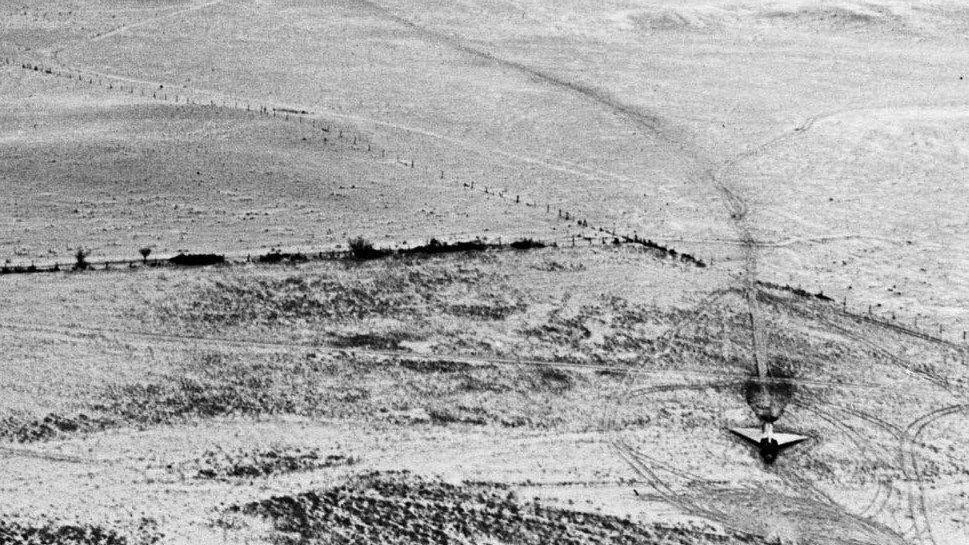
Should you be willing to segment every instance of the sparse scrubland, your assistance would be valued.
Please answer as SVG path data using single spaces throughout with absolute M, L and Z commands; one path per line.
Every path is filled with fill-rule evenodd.
M 969 157 L 965 111 L 968 10 L 953 0 L 906 3 L 881 0 L 470 2 L 62 2 L 0 3 L 0 262 L 17 272 L 61 262 L 53 274 L 0 275 L 0 543 L 745 543 L 958 545 L 969 541 L 966 328 L 969 305 L 965 172 Z M 756 354 L 782 380 L 779 428 L 811 437 L 768 468 L 723 429 L 753 424 L 758 393 L 749 384 Z M 318 261 L 305 257 L 334 249 L 348 258 Z M 149 267 L 178 254 L 184 267 Z M 479 251 L 495 241 L 520 251 Z M 105 260 L 138 261 L 105 270 Z
M 340 263 L 310 263 L 289 267 L 257 265 L 197 270 L 146 269 L 137 273 L 66 273 L 20 281 L 45 284 L 48 294 L 72 292 L 71 312 L 7 334 L 22 354 L 17 361 L 45 362 L 63 348 L 72 351 L 72 370 L 36 386 L 31 411 L 7 403 L 1 433 L 32 451 L 55 445 L 84 445 L 107 433 L 141 444 L 137 430 L 165 429 L 189 442 L 144 467 L 169 476 L 231 482 L 299 477 L 387 467 L 372 454 L 388 447 L 377 437 L 333 450 L 304 451 L 284 445 L 191 447 L 213 426 L 249 427 L 264 422 L 326 428 L 328 422 L 347 422 L 393 436 L 414 434 L 427 444 L 480 432 L 509 447 L 539 433 L 550 438 L 580 436 L 611 451 L 612 442 L 648 456 L 654 465 L 649 477 L 615 469 L 602 476 L 620 490 L 624 479 L 675 492 L 677 506 L 729 530 L 761 535 L 773 524 L 791 524 L 810 535 L 801 516 L 767 521 L 732 510 L 732 484 L 757 463 L 747 450 L 716 430 L 751 419 L 743 389 L 751 368 L 744 293 L 702 270 L 646 258 L 635 246 L 563 252 L 559 250 Z M 783 421 L 814 439 L 810 447 L 792 451 L 777 465 L 773 490 L 808 513 L 873 541 L 894 535 L 892 514 L 904 508 L 908 484 L 965 478 L 967 467 L 956 446 L 963 429 L 941 450 L 927 447 L 925 436 L 909 445 L 905 426 L 927 410 L 958 406 L 958 392 L 968 384 L 959 349 L 915 338 L 839 310 L 838 304 L 774 289 L 760 294 L 763 340 L 778 375 L 796 377 Z M 616 273 L 646 269 L 641 289 L 631 293 L 624 282 L 602 285 L 604 292 L 578 294 L 573 290 L 608 271 Z M 651 300 L 686 274 L 707 285 L 704 294 Z M 15 321 L 17 312 L 25 293 L 5 298 L 6 321 Z M 820 504 L 797 490 L 805 481 L 835 504 Z M 76 391 L 71 375 L 80 371 L 99 380 Z M 237 536 L 250 535 L 260 523 L 235 521 Z M 87 330 L 69 325 L 79 315 L 97 319 Z M 164 518 L 165 505 L 151 505 L 152 518 Z M 654 530 L 635 524 L 624 528 L 633 535 Z M 703 462 L 718 450 L 719 468 Z M 941 433 L 933 419 L 921 433 Z M 306 538 L 321 530 L 312 525 L 303 528 Z M 357 532 L 353 523 L 332 532 Z M 326 521 L 327 509 L 309 517 Z M 673 471 L 687 453 L 688 465 Z M 284 533 L 291 522 L 274 523 Z M 115 373 L 120 365 L 135 373 Z M 691 482 L 709 483 L 700 491 Z

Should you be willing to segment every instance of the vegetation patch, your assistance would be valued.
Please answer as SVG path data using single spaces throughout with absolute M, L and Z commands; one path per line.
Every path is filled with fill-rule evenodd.
M 767 281 L 762 281 L 758 280 L 756 285 L 771 289 L 791 293 L 801 298 L 816 299 L 823 301 L 833 301 L 833 299 L 822 292 L 812 293 L 805 290 L 799 287 L 792 287 L 786 284 L 782 285 Z
M 200 286 L 184 297 L 168 300 L 155 307 L 156 316 L 164 322 L 185 323 L 193 329 L 209 326 L 221 330 L 227 326 L 282 325 L 294 322 L 335 324 L 373 318 L 402 320 L 412 323 L 417 319 L 449 315 L 480 320 L 498 320 L 527 308 L 523 294 L 509 287 L 503 277 L 486 273 L 475 267 L 459 268 L 426 264 L 418 267 L 378 267 L 369 275 L 346 275 L 339 271 L 280 275 L 259 273 L 228 274 L 212 283 Z
M 399 361 L 400 366 L 419 373 L 464 373 L 470 371 L 474 366 L 471 364 L 464 362 L 440 359 L 412 359 L 404 358 Z
M 319 469 L 357 464 L 359 460 L 353 457 L 340 454 L 324 454 L 314 448 L 310 449 L 276 447 L 262 450 L 228 452 L 220 450 L 206 452 L 192 464 L 197 467 L 195 477 L 199 479 L 219 479 L 263 477 L 278 474 L 311 471 Z
M 750 534 L 716 532 L 711 528 L 647 525 L 635 523 L 623 518 L 544 505 L 538 500 L 523 500 L 501 483 L 482 482 L 453 484 L 405 472 L 374 472 L 357 477 L 342 486 L 299 494 L 276 496 L 267 499 L 230 507 L 227 513 L 245 515 L 271 521 L 275 530 L 274 541 L 281 544 L 312 543 L 340 543 L 350 541 L 364 543 L 403 544 L 490 543 L 589 545 L 605 543 L 617 544 L 700 545 L 715 543 L 725 545 L 767 543 Z
M 430 422 L 440 425 L 455 424 L 486 425 L 490 419 L 487 411 L 479 407 L 468 407 L 460 406 L 455 408 L 443 407 L 433 408 L 427 411 Z
M 309 261 L 309 257 L 305 254 L 297 252 L 293 253 L 285 253 L 277 250 L 258 256 L 256 261 L 260 263 L 273 264 L 286 262 L 293 263 L 300 263 Z
M 361 237 L 351 239 L 348 244 L 352 255 L 355 259 L 366 260 L 377 259 L 391 255 L 393 251 L 386 249 L 376 249 L 371 242 Z
M 100 526 L 88 524 L 64 524 L 53 522 L 37 524 L 0 521 L 0 543 L 15 545 L 145 545 L 157 543 L 163 536 L 156 531 L 157 523 L 150 519 L 142 519 L 137 526 L 133 536 Z
M 276 355 L 264 358 L 245 358 L 217 353 L 202 353 L 190 360 L 183 369 L 150 382 L 123 385 L 108 389 L 103 403 L 95 405 L 96 409 L 131 423 L 146 424 L 160 424 L 188 418 L 206 418 L 215 416 L 278 414 L 310 415 L 326 413 L 328 408 L 356 402 L 369 397 L 366 390 L 348 385 L 344 388 L 335 388 L 336 382 L 325 362 L 292 359 Z
M 510 247 L 514 249 L 521 250 L 538 249 L 545 248 L 547 245 L 543 242 L 529 238 L 524 238 L 511 242 Z
M 7 417 L 0 420 L 0 438 L 13 440 L 19 442 L 29 442 L 49 440 L 67 434 L 102 430 L 110 424 L 108 420 L 97 418 L 92 418 L 82 414 L 72 417 L 52 413 L 38 419 L 19 419 L 15 417 Z
M 534 372 L 537 389 L 559 393 L 571 389 L 575 384 L 575 377 L 569 372 L 556 367 L 548 366 L 541 366 Z
M 400 250 L 400 255 L 427 255 L 451 253 L 481 251 L 487 250 L 488 246 L 484 241 L 478 240 L 450 243 L 438 241 L 437 239 L 432 238 L 428 244 Z
M 341 335 L 337 335 L 329 339 L 328 342 L 331 346 L 339 348 L 353 348 L 362 347 L 374 349 L 389 350 L 396 350 L 401 347 L 401 343 L 415 340 L 419 340 L 419 337 L 404 332 L 392 331 L 390 332 L 372 332 Z
M 672 248 L 662 245 L 651 240 L 644 240 L 636 236 L 632 237 L 624 237 L 625 242 L 640 245 L 660 257 L 667 257 L 702 268 L 706 268 L 707 264 L 703 260 L 684 252 L 679 252 Z
M 226 263 L 226 259 L 223 255 L 213 254 L 180 254 L 169 259 L 170 263 L 177 266 L 189 267 L 193 267 L 217 265 L 221 265 Z

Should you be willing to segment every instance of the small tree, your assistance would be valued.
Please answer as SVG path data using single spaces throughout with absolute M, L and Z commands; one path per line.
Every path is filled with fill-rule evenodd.
M 142 256 L 144 264 L 147 264 L 147 260 L 152 251 L 150 247 L 144 247 L 139 250 L 139 252 Z
M 78 248 L 75 254 L 75 261 L 74 270 L 86 270 L 90 265 L 86 259 L 90 252 L 82 248 Z
M 359 259 L 366 259 L 371 257 L 374 252 L 374 248 L 371 242 L 362 237 L 357 237 L 348 241 L 348 245 L 354 256 Z
M 373 259 L 379 258 L 391 254 L 390 250 L 378 249 L 374 248 L 371 242 L 362 237 L 357 237 L 348 241 L 348 244 L 354 258 L 362 260 Z

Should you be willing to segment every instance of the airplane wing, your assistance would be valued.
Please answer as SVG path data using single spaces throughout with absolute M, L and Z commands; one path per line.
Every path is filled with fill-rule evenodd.
M 777 440 L 779 448 L 786 448 L 807 440 L 809 437 L 800 435 L 784 433 L 778 433 L 773 436 Z
M 729 431 L 740 437 L 753 443 L 758 444 L 763 436 L 762 428 L 730 428 Z

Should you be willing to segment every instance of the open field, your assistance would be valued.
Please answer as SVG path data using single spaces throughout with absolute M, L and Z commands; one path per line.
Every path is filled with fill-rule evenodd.
M 0 277 L 0 541 L 58 543 L 751 543 L 956 545 L 969 541 L 969 370 L 964 332 L 969 328 L 969 47 L 969 9 L 955 0 L 757 0 L 457 1 L 284 0 L 0 2 L 0 259 L 15 264 L 69 262 L 77 248 L 90 249 L 92 260 L 133 259 L 147 246 L 158 256 L 205 251 L 243 259 L 275 248 L 306 253 L 334 249 L 361 235 L 381 248 L 437 240 L 534 238 L 559 242 L 559 248 L 275 265 L 127 269 Z M 752 328 L 757 329 L 760 355 L 792 383 L 779 426 L 811 437 L 768 468 L 723 429 L 755 422 L 744 389 L 753 367 Z M 649 239 L 706 261 L 702 269 L 633 245 L 609 245 L 613 233 Z
M 537 210 L 497 210 L 454 189 L 471 182 L 572 212 L 606 228 L 618 228 L 727 262 L 738 256 L 730 219 L 717 188 L 722 183 L 745 200 L 754 234 L 761 242 L 760 271 L 768 279 L 819 290 L 913 320 L 941 322 L 952 334 L 965 322 L 967 226 L 963 213 L 966 146 L 964 10 L 959 3 L 794 2 L 667 3 L 572 3 L 558 7 L 494 2 L 408 8 L 363 2 L 301 3 L 218 2 L 89 8 L 81 1 L 67 14 L 60 4 L 39 4 L 26 11 L 8 8 L 5 47 L 13 54 L 148 92 L 179 94 L 202 103 L 286 105 L 328 122 L 346 124 L 376 146 L 423 167 L 409 174 L 357 154 L 333 156 L 315 144 L 299 145 L 300 133 L 262 122 L 246 122 L 233 113 L 185 107 L 97 116 L 136 118 L 123 129 L 145 135 L 120 146 L 97 145 L 98 123 L 82 124 L 81 149 L 66 150 L 48 139 L 77 124 L 70 111 L 25 101 L 5 124 L 32 126 L 31 113 L 46 107 L 49 128 L 26 140 L 10 170 L 33 195 L 51 193 L 49 168 L 39 172 L 35 154 L 69 153 L 59 163 L 69 169 L 81 157 L 104 157 L 104 165 L 82 163 L 91 174 L 126 186 L 134 198 L 172 197 L 146 190 L 143 174 L 117 170 L 124 157 L 152 165 L 147 184 L 205 195 L 204 185 L 217 202 L 132 208 L 176 219 L 169 235 L 139 232 L 74 242 L 95 247 L 153 238 L 164 248 L 192 248 L 208 241 L 190 240 L 197 229 L 217 235 L 210 247 L 296 245 L 339 242 L 343 233 L 365 231 L 376 239 L 478 231 L 478 220 L 496 232 L 548 230 Z M 25 236 L 7 241 L 6 250 L 34 258 L 52 250 Z M 99 215 L 107 197 L 57 212 Z M 17 202 L 41 224 L 52 221 L 48 209 Z M 257 197 L 263 188 L 275 199 L 298 193 L 301 206 Z M 404 203 L 388 187 L 413 187 Z M 347 221 L 379 215 L 377 225 Z M 883 263 L 904 263 L 902 275 Z M 121 223 L 125 209 L 107 215 Z
M 620 248 L 448 257 L 353 265 L 259 266 L 198 271 L 148 270 L 16 278 L 4 296 L 4 436 L 25 445 L 4 447 L 4 503 L 20 505 L 15 520 L 40 524 L 30 513 L 72 513 L 82 521 L 141 535 L 116 519 L 119 508 L 151 521 L 150 530 L 174 542 L 196 536 L 232 542 L 279 531 L 242 505 L 336 485 L 344 476 L 368 470 L 405 469 L 454 481 L 512 483 L 519 497 L 539 496 L 548 507 L 634 517 L 630 532 L 646 532 L 656 520 L 706 521 L 723 530 L 754 536 L 802 536 L 805 543 L 832 543 L 825 534 L 849 530 L 863 543 L 917 542 L 932 527 L 938 543 L 958 543 L 966 534 L 957 490 L 966 482 L 963 390 L 969 382 L 962 351 L 913 338 L 839 312 L 836 305 L 769 291 L 762 295 L 770 352 L 800 379 L 786 424 L 814 440 L 765 473 L 746 448 L 715 429 L 751 418 L 740 391 L 748 375 L 743 299 L 726 278 L 669 262 L 645 261 L 639 250 Z M 600 283 L 598 293 L 578 292 L 594 278 L 637 278 L 635 282 Z M 43 320 L 29 318 L 38 303 L 52 310 Z M 756 514 L 734 508 L 746 502 L 759 504 Z

